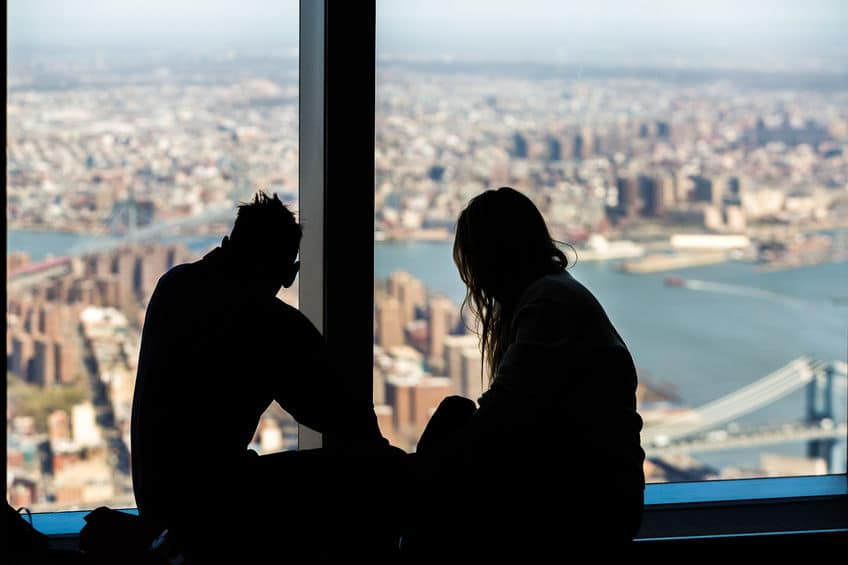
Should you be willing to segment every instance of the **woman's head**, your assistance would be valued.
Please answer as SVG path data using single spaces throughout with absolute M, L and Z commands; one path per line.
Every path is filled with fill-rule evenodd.
M 552 239 L 544 219 L 538 209 L 528 197 L 509 187 L 502 187 L 496 190 L 488 190 L 473 198 L 461 213 L 457 223 L 453 254 L 460 276 L 472 294 L 485 298 L 491 298 L 500 303 L 514 302 L 529 283 L 544 275 L 563 270 L 569 264 L 564 254 Z
M 553 239 L 539 210 L 528 197 L 509 187 L 502 187 L 495 190 L 488 190 L 473 198 L 461 213 L 457 222 L 453 256 L 461 278 L 468 288 L 465 303 L 482 322 L 482 340 L 484 353 L 488 358 L 493 374 L 496 369 L 508 337 L 507 331 L 515 303 L 530 283 L 543 276 L 564 270 L 568 264 L 566 256 Z

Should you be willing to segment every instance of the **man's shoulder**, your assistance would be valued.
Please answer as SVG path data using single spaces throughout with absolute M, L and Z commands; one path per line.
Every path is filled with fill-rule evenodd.
M 181 263 L 170 268 L 161 275 L 158 282 L 158 286 L 173 285 L 179 284 L 188 279 L 192 278 L 198 274 L 199 267 L 197 263 Z
M 174 300 L 182 300 L 193 293 L 192 289 L 197 287 L 197 281 L 204 278 L 200 272 L 197 264 L 193 263 L 177 264 L 160 275 L 156 283 L 151 300 L 155 300 L 160 301 L 165 300 L 170 303 Z

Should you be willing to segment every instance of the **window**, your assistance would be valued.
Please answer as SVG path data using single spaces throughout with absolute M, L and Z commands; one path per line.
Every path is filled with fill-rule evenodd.
M 573 274 L 595 292 L 630 347 L 640 373 L 639 408 L 645 422 L 646 473 L 649 483 L 840 474 L 846 469 L 846 359 L 848 264 L 848 225 L 846 147 L 848 140 L 848 70 L 834 40 L 841 31 L 833 22 L 845 13 L 831 3 L 796 4 L 778 1 L 769 12 L 734 3 L 596 2 L 526 2 L 378 2 L 375 191 L 375 400 L 382 410 L 384 429 L 401 444 L 411 449 L 430 412 L 446 394 L 480 395 L 480 355 L 477 337 L 458 316 L 464 290 L 451 257 L 453 226 L 461 207 L 482 190 L 508 184 L 528 194 L 542 210 L 556 239 L 566 243 Z
M 147 301 L 160 275 L 171 266 L 199 258 L 229 232 L 238 202 L 249 200 L 257 189 L 273 192 L 298 207 L 298 2 L 211 2 L 184 4 L 163 2 L 99 3 L 78 0 L 61 4 L 17 1 L 9 3 L 7 102 L 7 496 L 13 507 L 26 506 L 36 512 L 92 508 L 96 506 L 134 507 L 129 454 L 129 424 L 140 330 Z M 265 413 L 252 445 L 259 453 L 298 448 L 298 425 L 275 404 Z M 281 299 L 298 303 L 297 285 L 281 293 Z
M 379 108 L 377 121 L 377 154 L 368 141 L 374 131 L 368 124 L 374 93 L 367 86 L 375 70 L 373 44 L 369 46 L 366 32 L 374 29 L 373 3 L 334 3 L 331 11 L 323 2 L 301 2 L 301 55 L 300 154 L 301 217 L 316 229 L 306 230 L 303 253 L 314 261 L 304 261 L 301 279 L 300 305 L 338 348 L 343 349 L 345 336 L 355 336 L 348 346 L 351 357 L 351 378 L 359 379 L 373 361 L 374 335 L 371 330 L 379 294 L 372 295 L 372 285 L 394 271 L 392 263 L 381 263 L 380 248 L 374 246 L 377 192 L 373 201 L 365 191 L 350 190 L 352 186 L 369 184 L 380 172 Z M 827 476 L 684 482 L 648 485 L 644 538 L 662 540 L 676 536 L 704 536 L 763 532 L 774 533 L 797 530 L 846 530 L 845 501 L 848 491 L 844 472 Z M 45 531 L 60 533 L 79 531 L 84 511 L 36 514 L 36 526 Z M 387 3 L 379 4 L 378 54 L 385 49 Z M 345 43 L 344 30 L 363 29 L 363 42 Z M 420 10 L 424 4 L 406 3 L 398 7 L 395 16 Z M 361 88 L 350 89 L 348 79 L 351 68 L 361 80 Z M 491 13 L 490 3 L 486 9 L 468 7 L 467 15 Z M 362 390 L 371 395 L 371 375 L 362 381 Z M 415 34 L 407 33 L 408 45 L 419 43 Z M 381 79 L 377 81 L 377 103 L 381 103 Z M 316 444 L 316 438 L 309 436 L 300 446 Z M 414 251 L 424 246 L 416 243 L 405 248 Z M 344 88 L 344 96 L 328 96 Z M 350 296 L 362 297 L 361 302 L 348 300 Z M 787 19 L 797 15 L 786 12 Z

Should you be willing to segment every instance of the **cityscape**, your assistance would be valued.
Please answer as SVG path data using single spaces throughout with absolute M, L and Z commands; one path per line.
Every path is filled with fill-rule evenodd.
M 82 243 L 108 236 L 125 237 L 123 244 L 92 252 L 58 254 L 48 249 L 7 249 L 7 495 L 12 505 L 42 510 L 134 505 L 129 464 L 129 424 L 140 332 L 147 301 L 160 275 L 174 265 L 197 259 L 230 230 L 235 204 L 261 189 L 296 203 L 298 191 L 298 113 L 297 58 L 288 53 L 240 58 L 230 52 L 222 56 L 151 58 L 142 63 L 115 58 L 33 59 L 11 65 L 7 83 L 7 233 L 68 234 Z M 568 69 L 392 60 L 377 63 L 374 241 L 378 246 L 430 242 L 451 244 L 454 220 L 470 198 L 488 188 L 506 185 L 520 188 L 537 204 L 577 265 L 601 263 L 635 278 L 658 274 L 670 289 L 690 284 L 686 268 L 742 263 L 763 274 L 830 264 L 845 265 L 848 255 L 848 76 L 823 72 L 822 88 L 798 86 L 779 72 L 764 87 L 755 80 L 687 79 L 631 71 L 571 74 Z M 478 399 L 488 382 L 472 320 L 461 315 L 459 302 L 407 270 L 395 269 L 386 277 L 375 276 L 374 401 L 382 431 L 392 443 L 410 451 L 440 400 L 451 393 Z M 709 466 L 692 453 L 649 456 L 645 468 L 649 482 L 829 473 L 827 459 L 821 452 L 801 458 L 765 453 L 757 468 Z M 661 421 L 692 408 L 672 387 L 644 378 L 636 394 L 646 422 Z M 275 404 L 265 414 L 251 446 L 261 453 L 297 448 L 297 424 Z M 172 223 L 178 226 L 158 240 L 132 241 L 133 229 Z M 822 438 L 845 437 L 843 413 Z M 279 297 L 297 306 L 297 284 Z M 192 225 L 178 222 L 206 215 L 216 219 Z M 190 247 L 182 239 L 205 237 L 205 245 Z M 843 349 L 823 361 L 845 361 Z M 840 309 L 844 294 L 833 297 L 832 309 Z

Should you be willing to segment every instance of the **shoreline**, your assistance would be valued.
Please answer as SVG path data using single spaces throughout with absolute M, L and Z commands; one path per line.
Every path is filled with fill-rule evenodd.
M 586 262 L 612 263 L 614 267 L 621 272 L 637 275 L 658 273 L 698 266 L 739 261 L 722 251 L 703 251 L 699 252 L 687 251 L 680 251 L 670 254 L 649 252 L 641 256 L 614 256 L 585 258 Z M 450 244 L 452 235 L 448 230 L 436 229 L 402 234 L 389 234 L 375 230 L 374 244 L 411 246 L 425 244 Z M 29 250 L 9 247 L 11 233 L 27 237 L 35 237 L 52 235 L 63 238 L 76 238 L 110 239 L 110 234 L 94 233 L 70 230 L 65 228 L 34 228 L 32 226 L 7 228 L 7 253 L 29 253 Z M 824 256 L 815 260 L 789 261 L 782 259 L 762 262 L 748 261 L 757 271 L 764 272 L 788 271 L 821 265 L 848 262 L 848 253 L 839 252 L 831 256 Z M 223 234 L 202 230 L 198 231 L 192 230 L 187 233 L 163 235 L 166 239 L 179 238 L 220 238 Z M 46 255 L 56 257 L 70 254 L 51 251 Z M 586 249 L 578 249 L 578 258 L 580 252 Z

